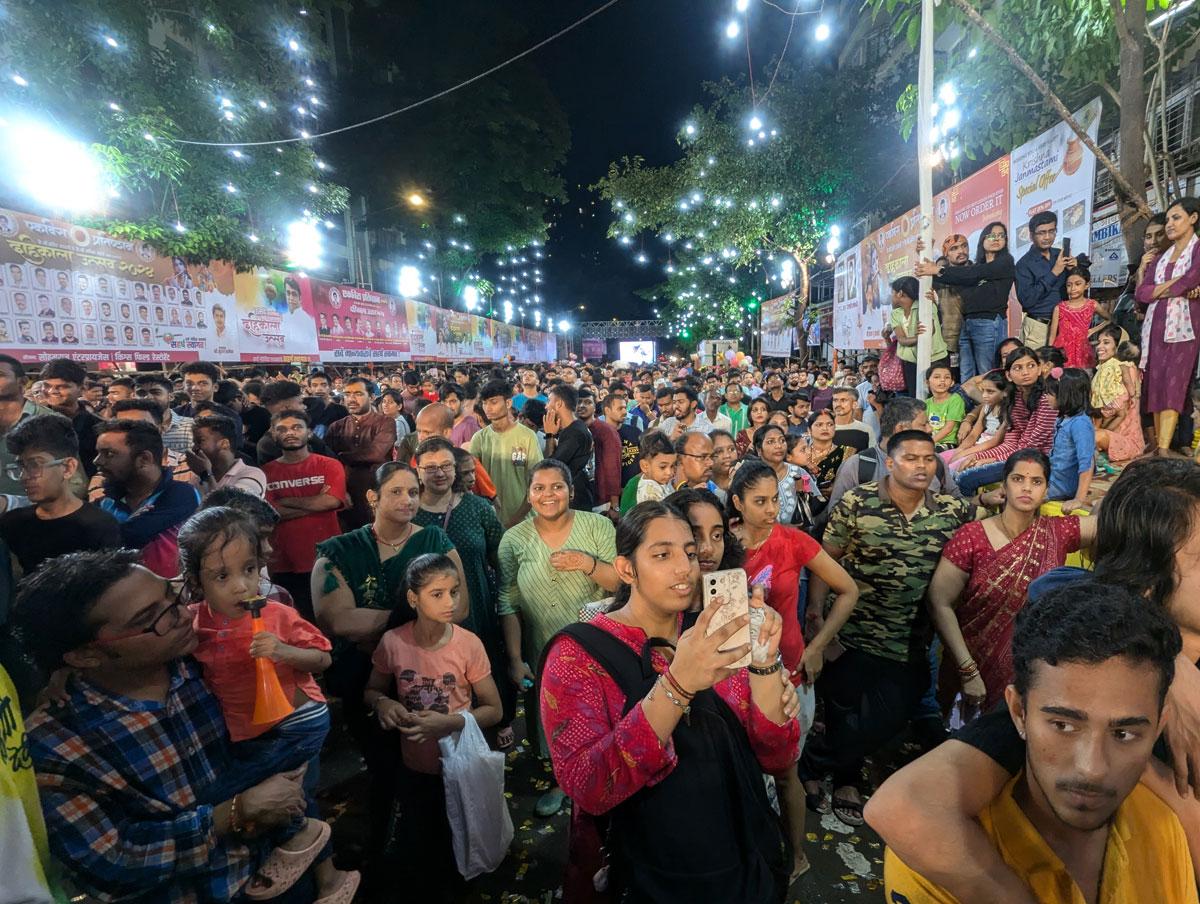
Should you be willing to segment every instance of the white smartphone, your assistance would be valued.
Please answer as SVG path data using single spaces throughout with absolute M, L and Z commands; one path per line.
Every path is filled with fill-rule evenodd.
M 712 572 L 703 576 L 704 596 L 704 605 L 706 609 L 719 597 L 725 603 L 709 624 L 707 635 L 712 634 L 730 622 L 750 613 L 747 576 L 743 569 L 737 568 Z M 726 651 L 751 642 L 750 624 L 746 624 L 719 649 Z M 741 659 L 732 664 L 730 668 L 742 668 L 750 664 L 751 658 L 749 653 Z

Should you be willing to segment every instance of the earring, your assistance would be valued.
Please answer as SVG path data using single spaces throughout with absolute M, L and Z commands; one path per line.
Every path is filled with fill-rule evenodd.
M 1018 734 L 1022 741 L 1026 740 L 1026 731 L 1022 728 L 1018 730 Z

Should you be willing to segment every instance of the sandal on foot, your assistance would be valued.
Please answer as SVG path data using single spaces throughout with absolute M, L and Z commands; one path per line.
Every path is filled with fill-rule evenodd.
M 308 847 L 300 851 L 290 851 L 277 847 L 268 856 L 248 883 L 244 892 L 247 899 L 255 901 L 269 900 L 279 896 L 291 888 L 310 867 L 330 837 L 331 830 L 328 824 L 321 822 L 317 837 Z M 255 881 L 267 882 L 266 887 L 254 888 Z
M 510 749 L 513 746 L 515 739 L 512 727 L 510 726 L 498 730 L 496 737 L 497 748 L 502 751 Z
M 838 819 L 846 825 L 852 827 L 862 826 L 864 822 L 863 815 L 864 803 L 843 798 L 834 795 L 831 801 L 832 812 Z
M 815 813 L 822 815 L 828 814 L 831 809 L 830 803 L 824 792 L 824 789 L 819 787 L 816 792 L 811 792 L 805 789 L 805 800 L 807 809 Z
M 350 904 L 353 900 L 361 881 L 361 873 L 357 871 L 347 871 L 341 884 L 331 893 L 316 900 L 313 904 Z
M 789 886 L 797 881 L 801 877 L 809 872 L 812 866 L 806 855 L 803 855 L 803 861 L 801 865 L 793 867 L 793 871 L 788 880 Z

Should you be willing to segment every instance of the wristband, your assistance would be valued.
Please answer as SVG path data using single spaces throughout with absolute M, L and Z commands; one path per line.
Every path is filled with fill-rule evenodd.
M 748 671 L 754 675 L 767 676 L 777 673 L 782 669 L 782 657 L 778 653 L 775 661 L 770 666 L 764 667 L 755 666 L 753 663 L 747 666 Z

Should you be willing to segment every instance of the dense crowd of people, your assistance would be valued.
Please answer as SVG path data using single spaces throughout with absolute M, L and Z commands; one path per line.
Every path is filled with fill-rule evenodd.
M 1002 224 L 986 229 L 974 264 L 964 238 L 931 263 L 958 369 L 936 324 L 933 367 L 916 374 L 916 278 L 897 280 L 891 347 L 848 371 L 786 363 L 774 368 L 557 364 L 226 372 L 208 361 L 116 377 L 58 358 L 35 372 L 0 354 L 0 709 L 3 902 L 66 900 L 348 902 L 403 875 L 407 894 L 456 901 L 466 881 L 442 769 L 449 740 L 479 731 L 492 750 L 512 750 L 516 719 L 555 780 L 535 805 L 541 817 L 572 804 L 565 901 L 778 901 L 807 870 L 806 814 L 831 814 L 851 829 L 869 821 L 889 843 L 883 878 L 893 901 L 1196 900 L 1200 810 L 1186 788 L 1200 786 L 1200 617 L 1194 617 L 1200 466 L 1172 451 L 1198 351 L 1189 298 L 1200 285 L 1195 204 L 1185 199 L 1166 211 L 1163 246 L 1135 278 L 1143 351 L 1110 319 L 1093 326 L 1086 268 L 1053 249 L 1053 216 L 1033 217 L 1034 260 L 1011 261 Z M 357 869 L 340 869 L 315 793 L 333 725 L 344 726 L 368 771 L 369 845 Z M 870 794 L 864 763 L 905 735 L 927 752 Z M 1005 337 L 996 302 L 1015 279 L 1028 322 L 1021 339 Z

